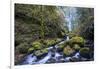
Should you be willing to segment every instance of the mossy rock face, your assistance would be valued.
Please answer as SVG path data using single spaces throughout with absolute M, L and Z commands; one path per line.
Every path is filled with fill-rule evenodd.
M 81 37 L 75 36 L 76 37 L 72 37 L 69 41 L 71 45 L 75 44 L 79 44 L 80 46 L 84 45 L 85 40 Z
M 42 44 L 38 41 L 35 41 L 34 43 L 33 41 L 32 48 L 34 48 L 34 50 L 38 50 L 42 48 Z
M 79 52 L 81 57 L 88 58 L 90 58 L 90 49 L 87 47 L 83 47 L 85 48 L 81 48 Z
M 75 52 L 70 46 L 66 46 L 63 51 L 63 52 L 65 56 L 69 56 L 73 54 Z
M 81 47 L 80 48 L 79 44 L 74 44 L 73 47 L 74 50 L 79 51 Z

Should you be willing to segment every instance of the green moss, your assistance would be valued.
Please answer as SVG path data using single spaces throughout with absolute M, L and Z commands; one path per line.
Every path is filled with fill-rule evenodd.
M 32 47 L 36 50 L 38 50 L 42 48 L 42 44 L 38 41 L 34 41 L 36 42 L 33 42 Z
M 40 56 L 49 52 L 48 51 L 47 49 L 41 49 L 43 50 L 39 50 L 34 53 L 36 56 Z
M 81 50 L 80 49 L 80 46 L 78 44 L 74 44 L 73 49 L 77 51 Z
M 28 53 L 28 49 L 29 47 L 27 43 L 22 43 L 16 47 L 16 51 L 23 54 L 26 53 Z
M 60 47 L 58 48 L 63 49 L 64 48 L 64 44 L 62 44 L 58 46 Z
M 28 49 L 28 53 L 32 53 L 30 52 L 34 51 L 34 47 L 32 47 Z
M 44 49 L 40 51 L 43 53 L 47 53 L 48 51 L 48 49 Z
M 64 48 L 63 52 L 65 56 L 68 56 L 74 53 L 74 50 L 69 46 L 68 46 Z
M 74 33 L 70 32 L 69 34 L 68 32 L 69 38 L 75 37 L 77 35 Z
M 74 36 L 76 37 L 72 37 L 69 41 L 71 45 L 75 44 L 84 45 L 84 41 L 85 41 L 82 37 Z
M 56 42 L 56 40 L 52 39 L 47 39 L 49 40 L 45 40 L 45 44 L 48 46 L 54 45 Z
M 85 58 L 89 58 L 90 56 L 89 57 L 90 51 L 91 50 L 87 47 L 83 47 L 85 48 L 81 48 L 79 52 L 81 54 L 79 55 Z

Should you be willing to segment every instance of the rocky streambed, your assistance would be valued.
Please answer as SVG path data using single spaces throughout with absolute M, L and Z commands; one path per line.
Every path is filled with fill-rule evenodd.
M 46 50 L 40 50 L 42 51 L 38 50 L 40 51 L 36 51 L 33 53 L 29 54 L 26 56 L 25 57 L 23 61 L 22 60 L 21 65 L 23 65 L 28 64 L 26 65 L 30 64 L 28 65 L 37 64 L 41 64 L 54 63 L 58 63 L 71 62 L 86 61 L 92 60 L 94 59 L 89 56 L 92 55 L 88 52 L 87 54 L 88 49 L 84 50 L 87 52 L 85 53 L 86 52 L 82 52 L 86 54 L 85 55 L 80 53 L 82 51 L 77 50 L 79 51 L 76 51 L 72 49 L 68 46 L 65 48 L 65 53 L 67 50 L 67 57 L 66 54 L 65 55 L 61 49 L 60 51 L 61 47 L 60 49 L 59 46 L 69 40 L 69 39 L 67 36 L 66 39 L 64 39 L 55 45 L 53 46 L 51 46 L 47 48 L 44 49 Z

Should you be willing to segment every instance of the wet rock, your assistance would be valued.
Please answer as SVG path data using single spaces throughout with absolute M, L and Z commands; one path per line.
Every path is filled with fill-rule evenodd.
M 36 56 L 37 56 L 38 59 L 41 59 L 42 57 L 47 55 L 48 51 L 47 49 L 42 49 L 44 50 L 39 50 L 32 54 Z
M 66 57 L 65 60 L 65 62 L 69 62 L 71 58 L 72 57 Z
M 70 59 L 71 62 L 76 62 L 80 61 L 79 58 L 73 57 L 71 58 Z
M 80 44 L 78 45 L 83 46 L 85 41 L 82 37 L 76 36 L 74 37 L 72 37 L 69 41 L 69 43 L 72 47 L 73 45 L 74 44 Z
M 90 59 L 90 53 L 91 53 L 89 48 L 87 47 L 83 47 L 85 48 L 81 48 L 79 52 L 81 57 Z

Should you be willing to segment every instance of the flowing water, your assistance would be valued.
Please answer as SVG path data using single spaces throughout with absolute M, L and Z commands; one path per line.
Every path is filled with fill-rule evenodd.
M 58 7 L 59 10 L 64 18 L 65 22 L 64 24 L 67 29 L 68 27 L 68 30 L 69 32 L 73 30 L 78 26 L 78 22 L 79 16 L 77 13 L 77 9 L 74 7 Z

